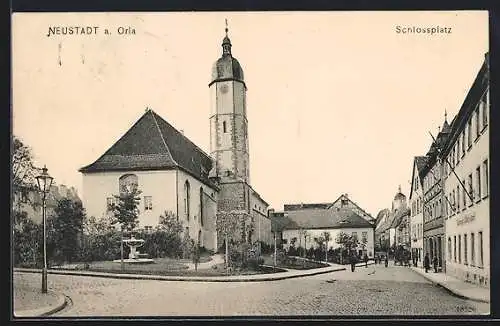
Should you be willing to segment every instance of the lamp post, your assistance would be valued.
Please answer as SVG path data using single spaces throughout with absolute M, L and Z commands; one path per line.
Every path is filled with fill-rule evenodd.
M 43 257 L 42 282 L 42 293 L 47 293 L 47 266 L 46 235 L 46 199 L 47 195 L 50 191 L 53 179 L 47 172 L 46 166 L 45 165 L 40 175 L 36 177 L 39 190 L 42 195 L 42 217 L 43 239 Z

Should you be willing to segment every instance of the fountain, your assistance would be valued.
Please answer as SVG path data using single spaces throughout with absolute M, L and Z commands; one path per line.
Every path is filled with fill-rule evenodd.
M 154 263 L 154 259 L 147 258 L 147 256 L 149 255 L 140 253 L 140 252 L 136 250 L 143 245 L 145 241 L 142 239 L 137 239 L 132 235 L 130 239 L 122 239 L 123 243 L 130 247 L 129 259 L 123 259 L 124 263 L 135 264 L 143 264 Z M 114 260 L 114 262 L 119 263 L 121 263 L 121 259 L 116 259 L 118 260 Z

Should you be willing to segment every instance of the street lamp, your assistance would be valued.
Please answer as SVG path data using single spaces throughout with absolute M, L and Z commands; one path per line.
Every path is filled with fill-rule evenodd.
M 45 165 L 40 175 L 36 177 L 39 190 L 42 195 L 42 216 L 43 238 L 43 256 L 44 260 L 42 272 L 42 293 L 47 293 L 47 262 L 46 239 L 46 197 L 50 190 L 52 183 L 53 179 L 47 172 L 46 166 Z

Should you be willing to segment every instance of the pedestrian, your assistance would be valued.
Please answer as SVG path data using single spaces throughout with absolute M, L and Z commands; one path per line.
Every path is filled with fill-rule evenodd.
M 429 255 L 427 252 L 424 258 L 424 264 L 425 272 L 428 273 L 428 271 L 430 268 L 430 262 Z
M 438 273 L 438 260 L 437 256 L 434 256 L 433 261 L 434 272 L 437 273 Z
M 356 259 L 355 255 L 351 255 L 350 261 L 351 267 L 351 271 L 354 272 L 355 270 L 356 263 Z
M 385 262 L 385 267 L 388 267 L 388 256 L 386 256 L 388 255 L 384 256 Z
M 365 252 L 364 256 L 365 268 L 367 268 L 368 258 L 367 254 Z

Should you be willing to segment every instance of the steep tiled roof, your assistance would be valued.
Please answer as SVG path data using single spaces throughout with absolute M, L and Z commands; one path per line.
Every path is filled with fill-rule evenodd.
M 93 163 L 82 168 L 78 171 L 85 173 L 112 171 L 139 170 L 152 170 L 180 168 L 191 174 L 200 180 L 209 183 L 208 174 L 212 167 L 212 159 L 175 128 L 149 108 L 143 115 L 118 141 Z
M 383 217 L 388 214 L 389 214 L 389 209 L 385 208 L 387 209 L 382 209 L 377 215 L 376 220 L 376 224 L 378 224 Z
M 284 211 L 300 210 L 307 209 L 324 209 L 328 208 L 331 204 L 332 203 L 301 203 L 299 204 L 284 204 Z
M 410 211 L 408 208 L 405 208 L 398 211 L 394 214 L 394 217 L 391 224 L 391 228 L 394 228 L 400 225 L 404 216 L 409 215 Z
M 424 177 L 424 176 L 423 172 L 428 160 L 428 157 L 426 156 L 416 156 L 415 158 L 417 169 L 419 174 L 420 182 L 422 182 Z
M 345 194 L 342 194 L 331 204 L 329 208 L 332 208 L 339 200 L 344 199 L 348 200 L 349 202 L 360 210 L 365 214 L 370 217 L 371 220 L 374 221 L 376 221 L 375 220 L 372 215 L 367 212 L 363 209 L 355 202 Z
M 332 209 L 316 209 L 312 210 L 298 210 L 290 211 L 283 217 L 272 218 L 274 227 L 277 228 L 293 230 L 300 229 L 321 229 L 358 228 L 370 228 L 374 226 L 350 209 L 330 210 Z

